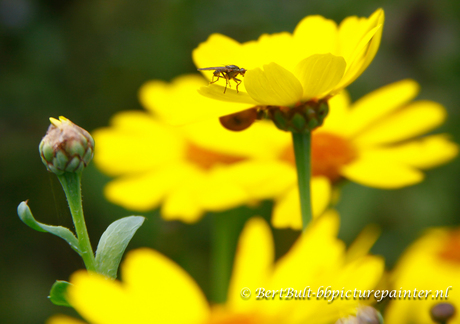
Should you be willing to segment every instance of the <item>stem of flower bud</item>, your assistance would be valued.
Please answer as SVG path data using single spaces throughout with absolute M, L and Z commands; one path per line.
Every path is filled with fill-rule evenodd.
M 89 238 L 85 222 L 82 205 L 81 192 L 81 172 L 65 172 L 61 175 L 58 175 L 59 180 L 64 190 L 68 202 L 80 247 L 82 254 L 82 258 L 84 262 L 85 266 L 88 271 L 97 271 L 95 259 Z

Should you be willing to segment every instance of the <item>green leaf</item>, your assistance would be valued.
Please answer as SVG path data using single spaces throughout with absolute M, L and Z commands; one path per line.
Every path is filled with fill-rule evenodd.
M 139 216 L 130 216 L 118 220 L 112 223 L 101 236 L 96 253 L 96 264 L 99 273 L 114 279 L 117 275 L 117 270 L 123 254 L 128 244 L 137 230 L 142 224 L 146 218 Z
M 68 283 L 70 282 L 57 280 L 53 285 L 50 291 L 50 296 L 48 296 L 48 297 L 53 304 L 60 306 L 72 307 L 68 302 L 66 298 L 66 294 L 67 288 L 72 284 Z
M 61 226 L 57 226 L 47 225 L 39 222 L 35 220 L 28 205 L 27 206 L 27 201 L 24 201 L 19 204 L 17 211 L 20 218 L 24 223 L 33 229 L 42 232 L 48 232 L 57 236 L 63 239 L 68 242 L 72 249 L 76 251 L 81 256 L 81 250 L 80 250 L 78 241 L 74 234 L 67 228 Z

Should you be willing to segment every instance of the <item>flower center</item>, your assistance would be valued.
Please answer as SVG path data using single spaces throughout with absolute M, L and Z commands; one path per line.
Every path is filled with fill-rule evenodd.
M 445 261 L 453 263 L 460 265 L 460 229 L 456 229 L 458 230 L 451 231 L 445 241 L 444 245 L 439 252 L 438 256 Z
M 211 150 L 206 149 L 189 142 L 186 149 L 186 156 L 187 160 L 197 165 L 205 170 L 209 170 L 214 166 L 219 164 L 223 164 L 227 165 L 237 163 L 246 159 L 243 157 L 234 156 L 216 152 Z
M 340 179 L 340 171 L 343 166 L 353 161 L 357 155 L 355 148 L 345 139 L 337 135 L 325 132 L 313 132 L 312 137 L 312 176 L 324 176 L 328 178 L 332 181 L 336 181 Z M 292 145 L 283 154 L 281 158 L 295 165 L 295 158 Z

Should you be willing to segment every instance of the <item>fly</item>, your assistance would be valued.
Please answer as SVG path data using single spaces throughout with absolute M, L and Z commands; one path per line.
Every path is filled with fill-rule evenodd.
M 243 68 L 239 68 L 238 66 L 234 65 L 225 65 L 227 66 L 219 67 L 198 68 L 199 71 L 206 70 L 214 70 L 212 79 L 210 83 L 211 84 L 217 82 L 220 78 L 224 78 L 226 81 L 226 85 L 224 90 L 224 94 L 226 92 L 227 86 L 230 86 L 230 82 L 228 81 L 232 80 L 236 82 L 236 90 L 238 94 L 238 87 L 241 83 L 242 81 L 236 78 L 240 73 L 244 78 L 244 75 L 247 70 Z M 217 77 L 216 81 L 214 78 Z

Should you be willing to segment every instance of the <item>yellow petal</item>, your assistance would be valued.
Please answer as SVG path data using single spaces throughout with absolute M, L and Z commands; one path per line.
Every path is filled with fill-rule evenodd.
M 347 252 L 347 260 L 348 262 L 356 260 L 363 257 L 368 254 L 371 248 L 375 243 L 380 235 L 381 231 L 380 227 L 374 224 L 368 224 L 360 233 L 356 239 L 352 243 Z
M 249 200 L 245 190 L 237 183 L 233 169 L 236 165 L 221 167 L 217 166 L 210 170 L 202 182 L 196 183 L 195 187 L 190 189 L 199 192 L 198 200 L 201 205 L 208 210 L 213 211 L 223 211 L 227 209 L 233 208 L 243 204 Z M 242 176 L 237 173 L 237 176 Z
M 153 323 L 147 318 L 141 319 L 137 311 L 136 301 L 130 297 L 119 281 L 110 281 L 102 275 L 80 271 L 73 274 L 70 280 L 72 284 L 68 289 L 68 298 L 70 303 L 78 312 L 83 317 L 91 323 L 106 324 L 120 324 L 140 320 L 145 323 Z
M 226 105 L 231 104 L 237 104 L 238 107 L 244 107 L 244 109 L 238 108 L 237 110 L 235 107 L 234 111 L 223 114 L 219 116 L 227 115 L 232 113 L 250 108 L 259 104 L 259 103 L 252 98 L 249 94 L 240 90 L 237 94 L 237 91 L 229 88 L 225 90 L 224 86 L 213 84 L 207 85 L 209 86 L 199 88 L 198 91 L 199 94 L 206 98 L 214 100 L 218 100 L 218 103 L 214 102 L 214 105 L 220 105 L 221 102 Z
M 181 125 L 200 120 L 227 115 L 250 108 L 253 104 L 248 104 L 243 101 L 231 102 L 217 101 L 198 94 L 199 89 L 209 84 L 204 78 L 198 75 L 185 75 L 174 79 L 170 84 L 162 81 L 149 81 L 142 86 L 139 93 L 140 100 L 144 107 L 154 112 L 166 122 L 175 125 Z M 238 98 L 242 97 L 244 92 L 240 92 Z M 220 90 L 220 86 L 213 85 L 216 87 Z M 223 89 L 218 91 L 223 94 Z
M 295 169 L 290 165 L 276 161 L 246 161 L 233 166 L 227 171 L 232 173 L 230 177 L 244 189 L 248 199 L 260 200 L 271 199 L 285 193 L 296 181 L 297 177 L 296 176 Z
M 378 9 L 367 19 L 352 17 L 346 18 L 339 28 L 341 50 L 339 55 L 344 55 L 347 63 L 347 69 L 343 78 L 337 88 L 343 88 L 347 86 L 360 76 L 372 61 L 376 54 L 380 44 L 384 20 L 384 13 L 382 9 Z
M 228 304 L 232 310 L 237 312 L 246 310 L 254 307 L 254 303 L 259 303 L 253 296 L 248 300 L 243 300 L 240 296 L 241 290 L 246 287 L 250 289 L 254 295 L 257 288 L 266 286 L 267 278 L 271 271 L 274 260 L 274 249 L 272 236 L 270 228 L 263 219 L 257 217 L 249 220 L 246 224 L 240 236 L 236 253 L 232 275 L 228 293 Z
M 193 50 L 192 55 L 193 60 L 197 68 L 203 68 L 220 66 L 231 65 L 236 65 L 240 67 L 248 68 L 247 59 L 241 44 L 231 38 L 224 35 L 215 33 L 209 36 L 207 40 L 199 45 L 196 49 Z M 203 70 L 203 74 L 207 77 L 210 75 Z
M 194 174 L 194 169 L 191 165 L 175 163 L 168 166 L 163 167 L 151 172 L 118 178 L 108 183 L 104 190 L 105 195 L 108 200 L 114 203 L 122 206 L 130 210 L 145 211 L 150 210 L 158 206 L 167 194 L 177 185 Z
M 409 166 L 394 161 L 382 160 L 377 157 L 370 154 L 360 156 L 358 159 L 342 168 L 341 173 L 343 176 L 353 181 L 366 186 L 387 189 L 397 189 L 406 186 L 412 185 L 422 181 L 424 177 L 423 173 Z
M 298 287 L 311 286 L 313 281 L 318 274 L 336 264 L 338 260 L 341 260 L 345 248 L 344 243 L 336 239 L 339 223 L 339 218 L 336 212 L 330 211 L 317 218 L 309 224 L 308 228 L 301 235 L 287 254 L 276 263 L 272 281 L 273 287 Z
M 151 249 L 144 248 L 130 252 L 127 256 L 122 267 L 122 277 L 127 290 L 136 303 L 137 312 L 136 317 L 150 319 L 146 322 L 142 321 L 127 321 L 124 323 L 175 323 L 180 324 L 197 323 L 195 324 L 203 323 L 209 315 L 209 307 L 205 297 L 196 283 L 185 271 L 176 264 L 161 254 Z M 188 302 L 180 304 L 180 311 L 178 311 L 178 292 L 181 300 Z
M 306 17 L 299 22 L 295 29 L 293 34 L 295 42 L 298 47 L 299 54 L 301 54 L 303 58 L 308 57 L 314 54 L 320 54 L 331 53 L 337 56 L 338 44 L 337 24 L 333 21 L 318 15 L 312 15 Z
M 193 184 L 196 183 L 196 178 L 194 179 L 189 176 L 186 181 L 181 185 L 176 186 L 166 197 L 161 207 L 161 216 L 167 221 L 178 220 L 188 223 L 193 223 L 200 220 L 205 211 L 203 207 L 197 199 L 196 195 L 197 193 L 194 189 Z M 204 175 L 201 175 L 200 179 Z
M 376 158 L 385 161 L 393 161 L 413 167 L 422 169 L 426 169 L 434 167 L 449 161 L 458 155 L 459 148 L 458 145 L 450 140 L 448 135 L 443 134 L 426 137 L 406 143 L 386 148 L 381 148 L 370 151 Z
M 350 110 L 350 98 L 348 92 L 343 89 L 340 93 L 328 100 L 329 108 L 329 113 L 325 119 L 323 124 L 318 130 L 324 131 L 336 134 L 342 134 L 347 135 L 347 129 L 348 121 Z
M 54 315 L 46 321 L 46 324 L 85 324 L 85 322 L 81 321 L 65 315 Z
M 275 62 L 290 71 L 294 63 L 292 53 L 294 53 L 295 49 L 292 35 L 287 32 L 280 32 L 282 33 L 268 34 L 263 34 L 255 41 L 250 41 L 243 44 L 245 56 L 245 62 L 243 67 L 248 70 L 263 66 L 264 64 L 268 64 L 272 62 Z
M 182 156 L 185 144 L 178 131 L 171 128 L 160 123 L 147 113 L 136 111 L 128 111 L 117 113 L 111 120 L 111 126 L 99 129 L 93 132 L 93 137 L 97 143 L 95 150 L 95 162 L 101 170 L 110 175 L 117 175 L 129 173 L 137 173 L 150 170 L 166 163 L 170 163 L 178 159 Z
M 338 83 L 341 79 L 345 70 L 346 64 L 344 58 L 330 54 L 315 54 L 301 61 L 296 68 L 296 75 L 302 84 L 303 90 L 303 99 L 320 98 L 328 94 Z
M 352 105 L 350 115 L 348 118 L 348 130 L 349 136 L 353 136 L 380 119 L 385 116 L 396 110 L 415 97 L 419 91 L 419 86 L 415 81 L 407 79 L 380 88 L 372 92 L 361 98 Z
M 300 209 L 300 203 L 298 187 L 295 186 L 276 201 L 273 212 L 272 219 L 272 223 L 275 228 L 290 228 L 298 230 L 302 229 L 302 221 Z M 311 184 L 312 200 L 313 217 L 317 217 L 322 214 L 329 205 L 331 194 L 331 186 L 327 178 L 321 177 L 313 177 Z
M 239 157 L 246 157 L 260 159 L 276 159 L 292 141 L 290 134 L 286 132 L 281 132 L 275 127 L 271 121 L 262 120 L 255 123 L 245 130 L 240 132 L 229 131 L 223 127 L 218 120 L 203 121 L 205 122 L 194 123 L 186 126 L 187 138 L 193 143 L 200 147 L 205 148 L 214 152 L 219 152 L 223 154 Z
M 248 94 L 256 101 L 264 105 L 271 105 L 286 106 L 293 105 L 301 99 L 302 95 L 302 87 L 299 81 L 292 73 L 274 62 L 263 66 L 263 69 L 257 68 L 247 71 L 245 75 L 245 84 Z
M 367 130 L 364 130 L 354 141 L 355 145 L 360 146 L 370 146 L 391 143 L 405 140 L 425 133 L 433 129 L 443 123 L 446 117 L 446 112 L 443 106 L 437 103 L 429 101 L 417 101 L 388 116 L 375 124 Z

